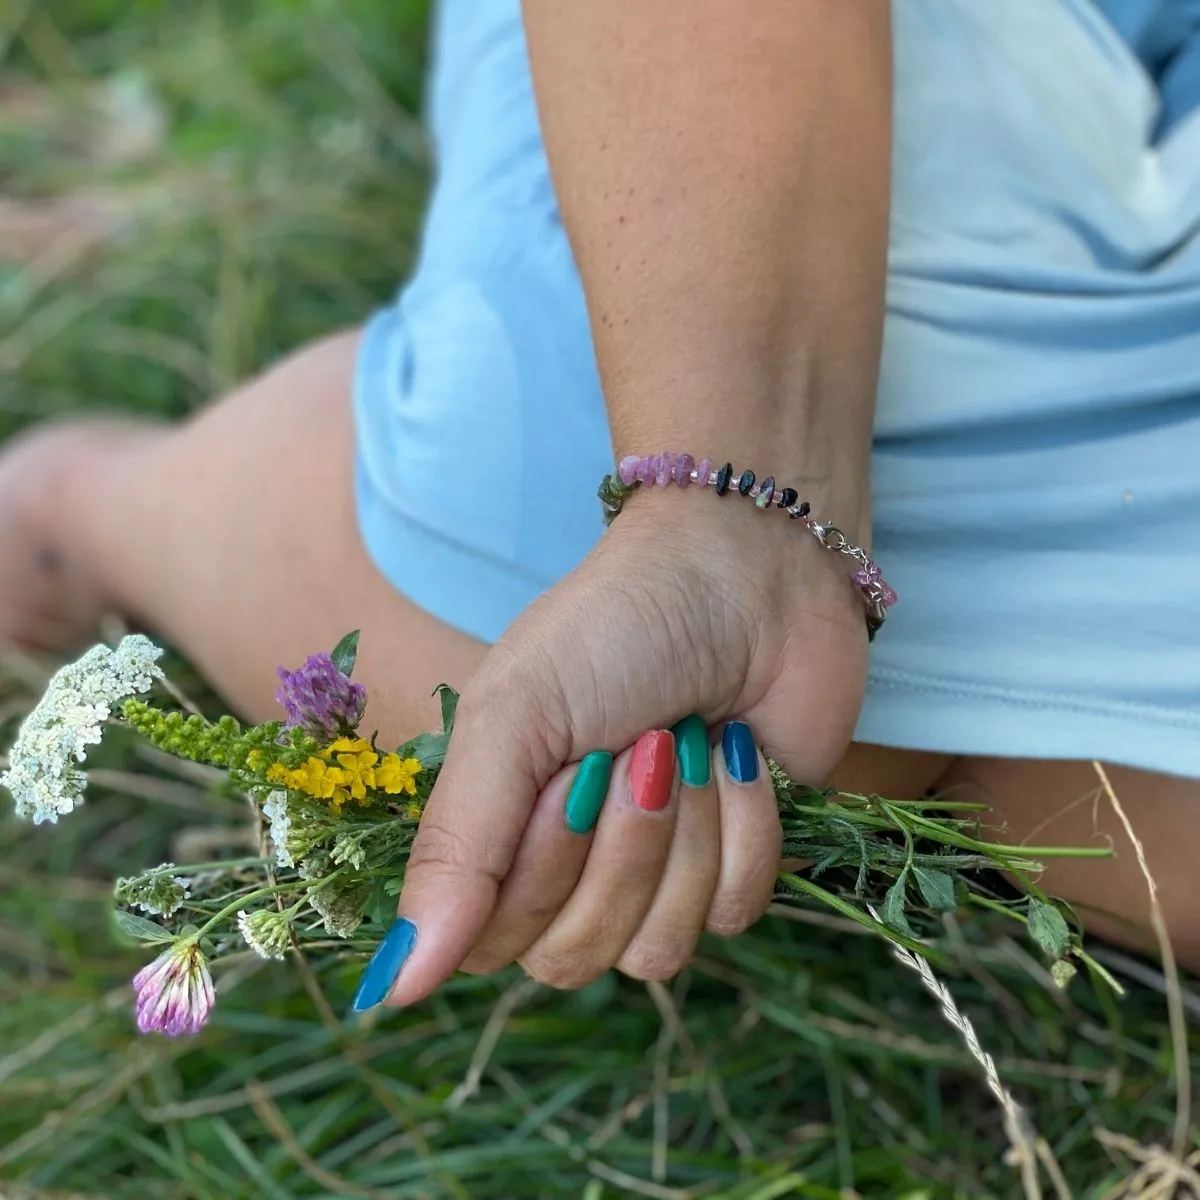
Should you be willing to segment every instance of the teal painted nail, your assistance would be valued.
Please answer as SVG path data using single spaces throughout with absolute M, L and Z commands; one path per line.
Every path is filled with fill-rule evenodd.
M 607 793 L 612 768 L 612 754 L 606 751 L 595 751 L 585 756 L 582 760 L 565 802 L 564 814 L 567 827 L 572 833 L 584 835 L 590 832 L 596 823 Z
M 675 738 L 682 782 L 690 788 L 700 788 L 708 785 L 711 777 L 710 762 L 710 750 L 706 725 L 697 715 L 689 715 L 675 725 L 673 731 Z
M 391 925 L 382 941 L 365 968 L 352 1008 L 357 1013 L 373 1008 L 385 1000 L 394 982 L 415 946 L 417 935 L 417 926 L 407 918 L 399 918 Z

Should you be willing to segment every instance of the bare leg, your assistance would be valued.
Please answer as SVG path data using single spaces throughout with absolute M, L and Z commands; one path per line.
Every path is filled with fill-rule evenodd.
M 1115 859 L 1051 861 L 1042 882 L 1045 889 L 1074 903 L 1090 932 L 1140 951 L 1154 951 L 1155 943 L 1150 930 L 1148 892 L 1135 853 L 1091 763 L 978 758 L 957 760 L 938 784 L 938 789 L 994 805 L 993 820 L 1005 842 L 1045 845 L 1112 845 Z M 1200 969 L 1200 920 L 1195 901 L 1195 866 L 1200 854 L 1200 782 L 1117 767 L 1106 767 L 1112 786 L 1145 850 L 1177 956 L 1193 970 Z
M 0 636 L 55 648 L 88 638 L 104 609 L 119 611 L 160 632 L 191 658 L 236 709 L 254 720 L 276 715 L 273 694 L 277 664 L 296 665 L 309 653 L 330 647 L 352 627 L 363 631 L 359 671 L 372 696 L 368 722 L 391 740 L 437 724 L 437 709 L 429 694 L 440 681 L 461 687 L 474 671 L 486 648 L 411 605 L 375 570 L 362 547 L 356 527 L 352 489 L 353 435 L 349 399 L 357 334 L 344 332 L 305 348 L 178 428 L 114 424 L 53 427 L 0 461 L 0 562 L 6 586 L 0 597 Z

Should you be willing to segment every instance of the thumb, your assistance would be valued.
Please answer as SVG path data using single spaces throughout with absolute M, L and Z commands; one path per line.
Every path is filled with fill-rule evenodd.
M 386 998 L 393 1005 L 408 1005 L 426 997 L 459 969 L 490 920 L 496 905 L 499 889 L 512 864 L 538 793 L 559 767 L 561 756 L 547 714 L 554 712 L 557 683 L 554 673 L 523 655 L 519 667 L 510 656 L 506 665 L 486 664 L 461 698 L 446 760 L 421 819 L 398 904 L 399 919 L 364 976 L 364 983 L 375 968 L 374 998 L 361 990 L 354 1007 L 363 1009 Z

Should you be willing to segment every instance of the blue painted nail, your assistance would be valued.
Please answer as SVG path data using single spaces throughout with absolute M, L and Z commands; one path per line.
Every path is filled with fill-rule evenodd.
M 417 936 L 417 927 L 410 919 L 401 917 L 393 923 L 365 968 L 352 1008 L 356 1012 L 363 1012 L 376 1006 L 385 1000 L 397 976 L 414 948 Z
M 759 771 L 757 749 L 749 726 L 743 722 L 735 721 L 727 723 L 724 729 L 722 741 L 723 752 L 728 772 L 732 780 L 738 783 L 750 783 L 757 780 Z

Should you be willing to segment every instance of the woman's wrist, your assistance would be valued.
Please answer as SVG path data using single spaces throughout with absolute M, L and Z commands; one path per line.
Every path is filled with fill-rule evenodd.
M 735 470 L 731 461 L 718 465 L 683 452 L 671 451 L 650 455 L 621 457 L 614 474 L 605 477 L 598 493 L 609 524 L 621 514 L 627 502 L 642 491 L 681 492 L 689 490 L 710 493 L 724 504 L 696 504 L 683 526 L 693 525 L 702 512 L 726 508 L 731 518 L 717 517 L 715 544 L 741 541 L 754 558 L 764 549 L 767 553 L 765 577 L 777 576 L 775 555 L 782 550 L 784 560 L 791 561 L 796 541 L 787 550 L 780 534 L 767 527 L 773 524 L 779 531 L 792 522 L 824 550 L 840 560 L 858 598 L 869 636 L 873 638 L 898 598 L 869 553 L 869 539 L 847 523 L 845 528 L 813 510 L 812 502 L 792 486 L 780 484 L 773 476 L 760 477 L 750 468 Z M 680 535 L 671 527 L 680 522 L 680 507 L 656 506 L 656 522 L 650 522 L 648 535 L 646 518 L 630 522 L 634 534 L 649 537 L 661 547 Z M 684 528 L 684 544 L 707 544 L 695 541 Z M 856 512 L 865 506 L 865 494 L 860 494 Z M 762 575 L 761 559 L 755 575 Z
M 631 444 L 617 433 L 613 478 L 627 486 L 636 479 L 675 491 L 702 493 L 678 497 L 685 504 L 702 503 L 706 492 L 727 494 L 750 509 L 783 510 L 769 514 L 784 522 L 811 514 L 820 521 L 838 526 L 853 541 L 869 546 L 870 536 L 869 445 L 861 449 L 848 441 L 830 437 L 797 442 L 792 430 L 766 441 L 737 421 L 728 421 L 726 430 L 705 440 L 680 438 Z M 739 481 L 748 484 L 752 493 L 744 498 L 738 494 Z M 719 487 L 718 473 L 728 467 L 726 487 Z M 631 503 L 629 511 L 645 506 Z

